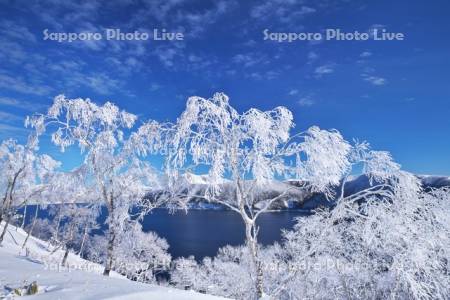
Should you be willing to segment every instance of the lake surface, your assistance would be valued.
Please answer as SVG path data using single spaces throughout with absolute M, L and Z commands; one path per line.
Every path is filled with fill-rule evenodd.
M 154 209 L 152 213 L 144 217 L 143 224 L 144 231 L 154 231 L 161 237 L 165 238 L 169 244 L 169 253 L 175 258 L 183 256 L 186 257 L 193 255 L 198 261 L 207 256 L 215 256 L 219 248 L 228 245 L 239 245 L 244 243 L 245 234 L 244 225 L 240 217 L 236 212 L 219 210 L 200 210 L 178 211 L 172 214 L 165 209 Z M 306 216 L 306 212 L 292 210 L 266 213 L 260 216 L 257 223 L 260 227 L 258 238 L 260 243 L 264 245 L 268 245 L 281 240 L 281 233 L 282 229 L 291 229 L 295 223 L 295 217 Z M 35 207 L 29 206 L 27 214 L 27 223 L 31 222 Z M 39 214 L 39 218 L 50 218 L 47 210 L 40 209 Z M 99 223 L 103 223 L 106 217 L 106 210 L 103 210 L 99 218 Z
M 190 210 L 187 214 L 183 211 L 176 212 L 175 214 L 170 214 L 167 210 L 161 209 L 157 209 L 143 219 L 143 227 L 144 231 L 153 231 L 167 240 L 170 246 L 169 251 L 173 257 L 188 256 L 193 255 L 197 259 L 201 259 L 206 256 L 215 256 L 219 248 L 228 245 L 239 245 L 244 243 L 245 235 L 244 224 L 239 215 L 235 212 L 231 211 L 209 210 Z M 268 245 L 281 240 L 281 229 L 291 229 L 295 223 L 295 218 L 306 214 L 300 211 L 282 211 L 262 214 L 257 223 L 260 227 L 259 236 L 259 241 L 264 245 Z

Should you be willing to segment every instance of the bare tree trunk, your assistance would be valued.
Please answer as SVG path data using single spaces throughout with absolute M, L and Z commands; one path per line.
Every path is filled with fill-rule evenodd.
M 58 218 L 57 225 L 55 233 L 55 237 L 54 238 L 56 242 L 58 242 L 59 236 L 59 232 L 61 224 L 62 217 L 61 214 L 61 208 L 59 208 L 58 213 Z M 64 204 L 59 204 L 62 205 Z
M 79 252 L 79 256 L 81 257 L 83 252 L 85 243 L 87 236 L 88 229 L 88 225 L 86 224 L 83 232 L 83 236 Z
M 75 232 L 75 228 L 76 226 L 73 221 L 73 215 L 69 216 L 72 220 L 71 226 L 69 228 L 69 233 L 70 233 L 68 237 L 65 241 L 65 246 L 64 244 L 65 251 L 61 264 L 61 266 L 65 266 L 69 253 L 69 243 L 73 241 L 74 234 Z
M 0 236 L 0 245 L 2 243 L 9 224 L 10 218 L 9 208 L 9 204 L 11 201 L 9 192 L 10 186 L 10 184 L 8 184 L 8 187 L 5 195 L 3 201 L 2 206 L 0 212 L 0 225 L 4 219 L 5 220 L 5 224 L 2 232 Z
M 2 243 L 5 235 L 11 218 L 11 208 L 13 201 L 13 191 L 14 191 L 17 180 L 23 169 L 22 167 L 14 176 L 14 177 L 11 183 L 8 183 L 9 191 L 9 197 L 8 194 L 8 190 L 7 190 L 5 195 L 4 200 L 1 211 L 1 215 L 0 217 L 3 219 L 6 213 L 5 224 L 2 234 L 0 236 L 0 246 Z
M 65 251 L 62 262 L 61 261 L 61 266 L 65 266 L 66 262 L 68 257 L 69 251 L 68 247 L 65 247 Z
M 254 281 L 257 299 L 262 298 L 263 294 L 263 268 L 262 263 L 259 257 L 258 245 L 257 238 L 257 231 L 256 224 L 252 223 L 246 222 L 246 244 L 251 256 L 251 261 L 255 272 L 255 276 Z
M 113 229 L 111 227 L 108 231 L 109 238 L 108 239 L 107 256 L 105 268 L 103 274 L 104 275 L 108 277 L 112 268 L 113 261 L 114 245 L 115 240 L 116 236 Z
M 251 258 L 251 262 L 253 266 L 254 272 L 254 280 L 256 295 L 257 300 L 263 297 L 263 274 L 262 263 L 259 257 L 258 250 L 258 245 L 257 236 L 258 232 L 257 228 L 256 221 L 250 213 L 250 217 L 247 211 L 252 209 L 250 208 L 246 209 L 245 202 L 246 204 L 245 198 L 244 191 L 238 178 L 237 185 L 236 195 L 239 206 L 239 210 L 242 218 L 245 224 L 246 240 L 246 245 L 249 251 Z
M 114 215 L 114 201 L 112 196 L 111 195 L 108 207 L 108 217 L 109 221 L 108 228 L 108 237 L 107 254 L 104 272 L 103 273 L 104 276 L 109 276 L 110 272 L 112 269 L 113 261 L 114 257 L 114 245 L 116 237 L 116 235 L 114 225 L 115 220 Z
M 8 183 L 2 203 L 0 210 L 0 225 L 3 220 L 5 216 L 6 211 L 5 207 L 7 207 L 8 202 L 6 201 L 10 199 L 9 198 L 8 195 L 11 187 L 11 183 L 9 181 Z
M 24 249 L 28 240 L 31 235 L 36 223 L 37 218 L 39 210 L 39 205 L 37 205 L 36 208 L 34 218 L 31 226 L 28 232 L 26 239 L 25 238 L 24 242 L 22 246 L 22 249 Z
M 25 205 L 24 207 L 24 211 L 23 216 L 22 223 L 20 227 L 21 228 L 23 229 L 25 225 L 26 218 L 27 212 L 27 206 L 29 205 Z
M 8 226 L 11 218 L 10 205 L 12 201 L 11 196 L 10 194 L 9 199 L 3 203 L 4 207 L 2 207 L 1 219 L 0 224 L 4 219 L 5 224 L 2 232 L 0 236 L 0 245 L 2 244 L 4 237 L 7 231 Z

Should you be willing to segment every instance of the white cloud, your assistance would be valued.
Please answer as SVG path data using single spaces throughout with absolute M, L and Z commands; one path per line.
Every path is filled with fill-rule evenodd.
M 32 83 L 24 81 L 22 78 L 16 76 L 12 76 L 5 74 L 0 74 L 0 87 L 2 88 L 11 90 L 25 94 L 44 95 L 49 94 L 52 89 L 50 87 L 38 82 Z
M 109 95 L 119 90 L 124 93 L 128 92 L 123 89 L 123 81 L 113 78 L 108 75 L 104 73 L 98 72 L 85 73 L 79 72 L 72 72 L 65 78 L 65 85 L 66 91 L 69 87 L 72 91 L 73 90 L 82 86 L 89 88 L 101 95 Z
M 34 112 L 39 111 L 46 108 L 46 105 L 34 102 L 29 101 L 21 100 L 5 97 L 0 97 L 0 106 L 8 106 L 23 109 Z
M 59 72 L 63 72 L 67 73 L 68 71 L 72 72 L 81 70 L 82 68 L 85 64 L 83 61 L 77 60 L 63 60 L 59 61 L 55 61 L 47 67 L 51 69 L 54 71 Z
M 334 72 L 334 65 L 330 64 L 326 64 L 318 67 L 314 70 L 316 77 L 321 77 L 326 74 L 330 74 Z
M 165 67 L 172 68 L 175 66 L 175 61 L 174 61 L 177 56 L 183 56 L 183 52 L 178 49 L 174 47 L 166 47 L 162 46 L 164 47 L 159 47 L 155 49 L 154 53 Z
M 367 74 L 363 74 L 362 76 L 364 80 L 374 85 L 379 86 L 385 85 L 387 82 L 388 81 L 384 78 L 376 76 L 368 76 Z
M 293 89 L 289 91 L 288 95 L 292 96 L 295 95 L 296 95 L 300 92 L 296 89 Z
M 266 19 L 271 16 L 276 17 L 276 19 L 283 23 L 288 23 L 295 24 L 295 21 L 305 16 L 316 12 L 316 9 L 308 6 L 303 5 L 303 1 L 293 0 L 285 1 L 287 0 L 267 0 L 255 6 L 251 9 L 250 14 L 252 18 L 259 19 Z
M 368 51 L 365 51 L 361 53 L 360 56 L 360 57 L 365 58 L 372 56 L 372 52 Z
M 36 1 L 27 3 L 27 8 L 33 11 L 35 15 L 40 17 L 45 22 L 51 25 L 52 28 L 58 31 L 62 31 L 65 26 L 69 26 L 75 24 L 79 24 L 85 21 L 91 20 L 95 20 L 98 15 L 100 8 L 104 4 L 99 1 Z M 115 4 L 117 1 L 114 1 Z
M 28 130 L 22 126 L 17 126 L 1 123 L 0 124 L 0 137 L 1 139 L 12 138 L 17 138 L 18 136 L 23 137 L 30 131 Z
M 315 100 L 313 99 L 311 95 L 308 95 L 301 98 L 297 101 L 297 104 L 304 107 L 308 107 L 313 105 L 315 104 Z
M 204 32 L 208 25 L 214 24 L 219 18 L 230 11 L 238 5 L 238 2 L 233 0 L 230 1 L 220 0 L 213 2 L 216 4 L 211 8 L 202 12 L 198 12 L 178 11 L 176 19 L 182 26 L 187 26 L 186 35 L 193 37 L 197 37 Z
M 15 64 L 22 64 L 29 57 L 24 48 L 19 43 L 1 38 L 0 39 L 0 60 L 2 61 L 2 65 L 5 62 L 9 62 Z
M 281 74 L 277 71 L 268 71 L 264 72 L 254 72 L 247 74 L 246 72 L 245 77 L 247 78 L 251 78 L 257 80 L 272 80 L 279 76 Z
M 250 67 L 258 64 L 262 62 L 263 61 L 267 62 L 267 61 L 263 55 L 257 53 L 251 52 L 249 53 L 241 53 L 234 56 L 231 59 L 233 63 L 244 66 L 245 67 Z
M 85 84 L 100 94 L 107 95 L 105 94 L 110 94 L 115 90 L 120 87 L 120 83 L 118 80 L 112 79 L 112 78 L 105 74 L 100 73 L 98 74 L 93 74 L 90 76 L 85 77 Z
M 152 82 L 150 86 L 150 91 L 154 92 L 158 90 L 162 87 L 161 85 L 155 82 Z
M 11 113 L 0 111 L 0 120 L 4 121 L 5 122 L 11 122 L 24 120 L 22 119 L 24 118 L 17 115 Z
M 310 64 L 319 58 L 319 55 L 315 52 L 314 51 L 310 51 L 307 56 L 308 62 Z
M 16 22 L 13 22 L 8 20 L 4 20 L 0 22 L 0 32 L 2 36 L 8 36 L 12 38 L 30 42 L 36 42 L 36 38 L 34 34 L 30 32 L 30 30 L 26 27 L 21 25 Z
M 267 80 L 271 80 L 277 78 L 280 74 L 279 72 L 275 71 L 268 71 L 265 73 L 265 77 Z

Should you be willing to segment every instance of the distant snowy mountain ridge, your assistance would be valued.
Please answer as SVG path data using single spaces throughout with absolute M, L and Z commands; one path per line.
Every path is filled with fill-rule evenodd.
M 257 195 L 262 199 L 269 199 L 278 195 L 291 188 L 290 192 L 284 197 L 278 201 L 271 207 L 273 210 L 296 209 L 314 209 L 320 206 L 326 206 L 331 204 L 322 193 L 311 193 L 302 189 L 292 189 L 292 185 L 299 187 L 305 184 L 297 180 L 279 181 L 274 180 L 269 182 L 257 191 Z M 183 177 L 184 185 L 191 195 L 201 195 L 210 183 L 207 174 L 202 175 L 198 175 L 191 173 L 186 173 Z M 422 182 L 423 189 L 432 188 L 439 188 L 447 186 L 450 187 L 450 177 L 446 176 L 426 175 L 416 175 Z M 352 176 L 347 182 L 345 188 L 345 194 L 350 195 L 360 191 L 370 186 L 370 182 L 368 177 L 364 175 Z M 199 197 L 197 198 L 193 197 L 188 206 L 191 209 L 222 209 L 220 205 L 208 203 Z M 223 193 L 222 197 L 228 197 L 233 194 L 230 190 L 230 185 L 228 180 L 223 180 L 218 184 Z

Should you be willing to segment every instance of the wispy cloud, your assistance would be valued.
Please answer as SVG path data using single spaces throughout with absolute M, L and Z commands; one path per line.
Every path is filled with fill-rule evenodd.
M 310 51 L 309 53 L 308 51 L 307 59 L 307 63 L 310 64 L 311 64 L 319 58 L 319 56 L 316 52 L 312 51 Z
M 248 52 L 250 53 L 239 53 L 232 57 L 232 62 L 239 65 L 246 67 L 250 67 L 258 64 L 264 61 L 267 62 L 263 54 L 252 52 Z
M 183 51 L 180 51 L 182 50 L 175 47 L 163 46 L 155 49 L 154 53 L 165 67 L 171 68 L 175 66 L 175 59 L 178 57 L 184 57 Z
M 289 0 L 291 1 L 279 0 L 266 0 L 253 7 L 250 12 L 251 17 L 257 19 L 266 19 L 269 17 L 276 17 L 276 19 L 283 23 L 294 23 L 305 16 L 316 12 L 316 9 L 309 6 L 303 5 L 303 1 Z
M 296 89 L 291 89 L 288 93 L 288 95 L 292 96 L 295 95 L 296 95 L 300 92 Z
M 227 1 L 223 0 L 213 2 L 216 4 L 212 7 L 204 11 L 200 12 L 178 11 L 177 15 L 175 19 L 181 24 L 187 26 L 186 35 L 189 37 L 197 37 L 204 32 L 208 25 L 214 24 L 218 19 L 238 6 L 238 2 L 234 0 Z
M 334 65 L 332 64 L 328 64 L 317 67 L 314 71 L 314 73 L 317 78 L 319 78 L 326 74 L 330 74 L 334 72 Z
M 161 89 L 162 86 L 159 84 L 155 82 L 152 82 L 150 86 L 150 91 L 154 92 L 160 89 Z
M 14 39 L 23 40 L 30 42 L 36 42 L 36 36 L 32 33 L 30 31 L 27 27 L 21 25 L 16 22 L 14 22 L 7 20 L 2 20 L 0 23 L 0 32 L 2 36 L 7 36 Z
M 52 89 L 48 86 L 42 83 L 38 82 L 33 83 L 27 82 L 23 79 L 19 77 L 7 75 L 8 74 L 0 74 L 0 87 L 6 89 L 15 91 L 21 93 L 25 94 L 40 95 L 46 95 L 50 93 Z
M 376 76 L 371 76 L 366 74 L 362 74 L 363 80 L 364 80 L 372 84 L 372 85 L 379 86 L 385 85 L 387 82 L 387 80 L 385 78 Z
M 360 56 L 362 58 L 366 58 L 372 56 L 372 52 L 369 51 L 365 51 L 361 53 Z
M 0 120 L 1 120 L 8 123 L 11 122 L 19 121 L 23 120 L 23 117 L 10 113 L 6 112 L 0 111 Z
M 29 132 L 30 131 L 22 126 L 18 126 L 2 123 L 0 121 L 0 138 L 3 139 L 11 138 L 24 137 L 29 133 Z
M 108 75 L 101 73 L 97 73 L 99 74 L 93 74 L 89 76 L 85 77 L 84 84 L 91 88 L 98 93 L 104 95 L 112 94 L 112 92 L 120 88 L 121 84 L 119 80 L 113 79 Z
M 301 97 L 297 102 L 298 105 L 301 106 L 305 107 L 309 107 L 315 104 L 317 102 L 313 99 L 312 95 L 306 95 L 308 96 Z
M 273 71 L 257 72 L 245 73 L 244 77 L 245 76 L 247 78 L 251 78 L 257 80 L 272 80 L 278 77 L 281 74 L 277 71 L 275 71 L 271 70 Z
M 43 109 L 45 109 L 46 105 L 30 101 L 22 100 L 6 97 L 0 97 L 0 106 L 8 106 L 22 109 L 34 112 L 36 111 L 40 111 Z

